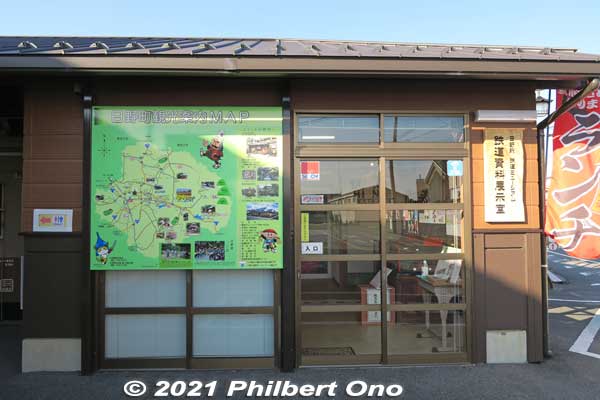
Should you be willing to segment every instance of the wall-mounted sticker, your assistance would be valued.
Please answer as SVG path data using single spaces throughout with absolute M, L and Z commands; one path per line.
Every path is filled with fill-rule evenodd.
M 33 218 L 33 232 L 72 232 L 72 226 L 73 210 L 67 209 L 34 209 Z
M 324 204 L 324 195 L 301 195 L 301 204 Z
M 463 175 L 463 161 L 461 160 L 448 160 L 447 163 L 447 172 L 448 176 L 457 176 L 462 177 Z
M 3 301 L 6 303 L 19 303 L 21 310 L 23 304 L 22 300 L 23 266 L 23 257 L 0 257 L 0 292 L 2 294 L 0 302 Z
M 320 161 L 301 161 L 301 181 L 320 181 Z
M 306 255 L 322 255 L 323 253 L 323 243 L 321 242 L 305 242 L 301 243 L 301 254 Z
M 10 293 L 14 292 L 14 280 L 12 279 L 0 279 L 0 293 Z

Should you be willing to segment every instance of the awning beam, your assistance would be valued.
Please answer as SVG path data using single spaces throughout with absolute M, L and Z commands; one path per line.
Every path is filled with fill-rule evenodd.
M 563 114 L 568 111 L 576 105 L 580 100 L 584 98 L 599 87 L 600 83 L 600 78 L 595 78 L 590 80 L 586 86 L 569 100 L 562 104 L 559 108 L 549 115 L 537 125 L 537 130 L 542 130 L 551 124 L 559 117 Z

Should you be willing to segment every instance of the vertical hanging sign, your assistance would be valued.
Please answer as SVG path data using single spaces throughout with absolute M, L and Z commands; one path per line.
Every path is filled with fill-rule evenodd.
M 523 135 L 522 129 L 486 129 L 484 136 L 484 188 L 485 222 L 525 222 L 525 215 L 523 197 L 523 183 L 524 157 L 522 141 Z

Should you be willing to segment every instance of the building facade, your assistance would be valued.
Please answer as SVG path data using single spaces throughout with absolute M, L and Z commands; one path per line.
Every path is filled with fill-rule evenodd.
M 7 217 L 19 216 L 18 235 L 24 246 L 5 242 L 3 257 L 23 257 L 23 370 L 93 370 L 109 368 L 290 368 L 315 365 L 373 365 L 542 361 L 544 330 L 539 158 L 535 89 L 577 86 L 600 73 L 598 57 L 564 49 L 550 49 L 260 40 L 208 40 L 56 38 L 1 38 L 0 45 L 1 104 L 13 104 L 22 121 L 22 147 L 2 153 L 2 167 L 13 168 L 4 181 Z M 228 181 L 232 205 L 248 197 L 255 205 L 278 201 L 277 212 L 263 208 L 256 216 L 281 222 L 276 240 L 284 268 L 161 268 L 138 270 L 120 267 L 90 270 L 90 254 L 98 249 L 91 214 L 104 195 L 95 193 L 94 144 L 99 110 L 184 110 L 188 108 L 250 110 L 268 108 L 279 113 L 281 139 L 277 148 L 256 140 L 247 142 L 247 154 L 278 155 L 282 163 L 269 169 L 251 167 L 238 187 Z M 522 218 L 490 223 L 487 137 L 501 138 L 506 133 L 516 138 L 518 185 L 509 196 L 522 196 Z M 72 211 L 71 232 L 42 232 L 37 229 L 39 210 Z M 175 249 L 220 263 L 220 245 L 204 240 L 205 219 L 186 231 L 200 236 L 194 248 Z M 226 170 L 208 163 L 198 144 L 189 157 L 209 164 L 211 176 Z M 127 246 L 123 239 L 105 241 L 112 258 Z M 153 242 L 170 243 L 154 225 Z M 210 191 L 212 183 L 201 176 L 195 184 Z M 108 142 L 104 151 L 120 152 L 118 142 Z M 154 209 L 148 201 L 139 211 Z M 190 181 L 185 171 L 176 178 Z M 219 214 L 223 208 L 202 211 Z M 248 240 L 242 232 L 235 240 Z

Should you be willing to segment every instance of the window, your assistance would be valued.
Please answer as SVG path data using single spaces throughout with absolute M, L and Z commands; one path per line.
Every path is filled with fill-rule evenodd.
M 142 307 L 185 307 L 186 303 L 185 293 L 186 285 L 186 273 L 182 270 L 176 270 L 172 271 L 107 271 L 105 277 L 106 292 L 105 297 L 106 307 L 113 308 Z
M 185 356 L 185 337 L 186 317 L 184 312 L 158 313 L 156 308 L 179 307 L 186 307 L 186 271 L 177 270 L 173 271 L 106 271 L 105 276 L 105 305 L 109 310 L 105 318 L 105 359 L 145 358 L 179 358 Z M 119 314 L 120 311 L 128 308 L 136 310 L 134 314 Z
M 423 210 L 415 210 L 404 209 L 400 210 L 388 210 L 386 214 L 387 249 L 388 253 L 401 254 L 458 253 L 462 252 L 462 210 L 427 209 Z
M 223 358 L 256 358 L 249 361 L 264 365 L 268 364 L 276 352 L 276 292 L 274 270 L 199 270 L 109 271 L 103 272 L 104 294 L 104 344 L 103 367 L 119 368 L 132 365 L 149 366 L 204 368 L 212 366 L 222 366 Z
M 305 143 L 379 143 L 379 116 L 300 116 L 298 122 L 299 141 Z
M 302 161 L 300 165 L 302 171 L 301 182 L 301 194 L 306 196 L 301 199 L 303 204 L 314 204 L 316 198 L 309 195 L 324 196 L 317 198 L 321 204 L 377 204 L 379 200 L 379 160 L 314 160 L 312 161 Z
M 193 330 L 194 334 L 193 347 L 193 357 L 271 357 L 274 353 L 274 319 L 272 314 L 229 314 L 225 315 L 207 314 L 193 316 Z
M 384 143 L 397 142 L 436 142 L 449 143 L 464 142 L 465 121 L 463 117 L 455 116 L 385 116 L 384 121 Z
M 403 161 L 392 160 L 386 162 L 386 203 L 460 203 L 462 199 L 462 160 L 454 160 L 450 162 L 446 160 L 417 160 Z
M 274 355 L 275 331 L 274 326 L 275 320 L 273 314 L 268 314 L 258 309 L 272 310 L 274 303 L 274 287 L 273 270 L 192 270 L 193 284 L 193 307 L 206 309 L 202 314 L 194 314 L 192 323 L 193 341 L 192 356 L 201 358 L 220 357 L 270 357 Z M 243 332 L 244 339 L 240 341 L 240 332 Z M 222 308 L 230 309 L 224 315 Z
M 297 124 L 299 143 L 306 144 L 379 144 L 383 138 L 383 143 L 459 143 L 465 142 L 465 118 L 461 115 L 384 115 L 383 120 L 383 127 L 380 127 L 380 120 L 379 115 L 341 115 L 299 115 Z
M 158 314 L 154 315 L 142 314 L 134 315 L 106 315 L 106 332 L 105 355 L 106 359 L 145 358 L 151 357 L 162 358 L 176 358 L 185 356 L 185 335 L 186 319 L 185 315 L 169 314 Z
M 322 254 L 375 254 L 379 253 L 380 228 L 378 211 L 356 210 L 342 210 L 338 211 L 308 211 L 303 213 L 303 217 L 306 222 L 304 228 L 308 228 L 308 232 L 304 232 L 306 242 L 315 242 L 322 243 Z
M 193 270 L 193 307 L 272 307 L 274 298 L 273 270 L 255 270 Z

